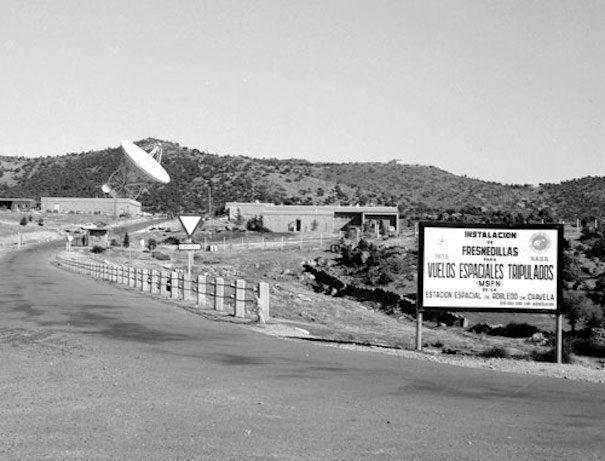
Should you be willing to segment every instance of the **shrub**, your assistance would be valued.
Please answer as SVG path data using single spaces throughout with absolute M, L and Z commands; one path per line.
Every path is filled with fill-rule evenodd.
M 106 250 L 106 248 L 102 246 L 96 245 L 94 245 L 90 251 L 92 253 L 96 253 L 96 254 L 105 252 Z
M 596 328 L 604 324 L 604 316 L 603 307 L 595 303 L 584 294 L 576 291 L 569 291 L 564 294 L 562 306 L 563 315 L 566 317 L 570 324 L 572 331 L 575 331 L 577 325 L 582 323 L 589 328 Z
M 178 237 L 170 236 L 163 241 L 163 243 L 173 245 L 177 245 L 180 243 L 180 239 Z
M 161 252 L 159 251 L 153 251 L 152 253 L 152 257 L 158 260 L 162 261 L 169 260 L 171 259 L 169 255 Z
M 587 249 L 586 254 L 587 257 L 596 257 L 602 260 L 605 260 L 605 236 L 599 236 L 601 237 L 597 240 Z
M 129 235 L 127 231 L 124 236 L 123 243 L 122 247 L 128 248 L 130 245 Z
M 44 224 L 44 221 L 42 217 L 40 217 L 38 221 L 38 225 L 41 226 L 45 225 Z
M 268 229 L 264 227 L 263 221 L 263 217 L 261 216 L 255 216 L 247 221 L 246 225 L 246 229 L 250 231 L 264 232 L 268 232 L 269 230 Z
M 545 351 L 532 351 L 530 358 L 535 361 L 542 362 L 556 362 L 556 349 L 557 348 L 553 347 Z M 568 345 L 564 344 L 562 352 L 562 363 L 573 363 L 570 349 Z
M 540 331 L 536 326 L 525 323 L 519 323 L 511 322 L 505 326 L 501 327 L 494 328 L 489 334 L 502 336 L 514 338 L 519 338 L 530 337 L 534 334 Z
M 110 242 L 110 247 L 115 247 L 119 246 L 119 243 L 117 239 L 113 238 L 112 238 Z
M 605 344 L 598 342 L 593 339 L 589 338 L 573 341 L 572 347 L 574 352 L 579 355 L 590 356 L 594 357 L 605 358 Z
M 485 350 L 480 353 L 480 356 L 486 358 L 501 358 L 505 359 L 510 357 L 510 355 L 509 351 L 505 348 L 496 346 Z
M 147 247 L 150 250 L 154 250 L 156 247 L 157 249 L 157 242 L 155 239 L 151 238 L 148 240 Z
M 19 224 L 23 226 L 26 226 L 28 223 L 27 217 L 23 216 L 20 221 Z

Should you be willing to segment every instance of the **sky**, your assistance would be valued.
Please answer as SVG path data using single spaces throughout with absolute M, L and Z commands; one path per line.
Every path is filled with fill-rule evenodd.
M 503 183 L 534 184 L 605 175 L 605 2 L 600 0 L 442 0 L 128 0 L 0 0 L 0 155 L 56 155 L 117 147 L 122 139 L 158 138 L 219 155 L 306 159 L 313 162 L 385 162 L 395 159 L 411 164 L 433 165 L 456 174 Z

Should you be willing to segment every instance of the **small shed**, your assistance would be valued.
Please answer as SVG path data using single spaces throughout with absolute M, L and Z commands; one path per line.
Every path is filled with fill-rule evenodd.
M 105 227 L 93 227 L 83 226 L 82 229 L 84 232 L 84 246 L 94 247 L 95 246 L 100 246 L 106 248 L 109 246 L 109 228 Z

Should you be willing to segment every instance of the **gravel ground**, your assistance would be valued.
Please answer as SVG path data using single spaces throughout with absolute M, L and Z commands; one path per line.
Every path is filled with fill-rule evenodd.
M 266 334 L 286 338 L 297 341 L 307 341 L 312 340 L 324 346 L 334 347 L 363 352 L 372 352 L 398 356 L 471 368 L 486 369 L 512 373 L 534 375 L 601 383 L 605 384 L 605 368 L 597 369 L 581 363 L 569 364 L 559 364 L 495 358 L 485 359 L 474 357 L 443 354 L 441 350 L 433 349 L 427 349 L 421 352 L 407 350 L 372 346 L 365 346 L 324 341 L 320 338 L 310 335 L 308 331 L 303 328 L 284 323 L 280 323 L 279 319 L 272 319 L 273 324 L 268 324 L 264 327 L 260 326 L 253 327 L 256 331 Z

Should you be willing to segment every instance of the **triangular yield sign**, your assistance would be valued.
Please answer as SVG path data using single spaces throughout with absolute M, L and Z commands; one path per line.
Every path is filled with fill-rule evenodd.
M 181 224 L 183 228 L 187 234 L 190 239 L 199 224 L 203 216 L 186 215 L 182 215 L 178 217 Z

